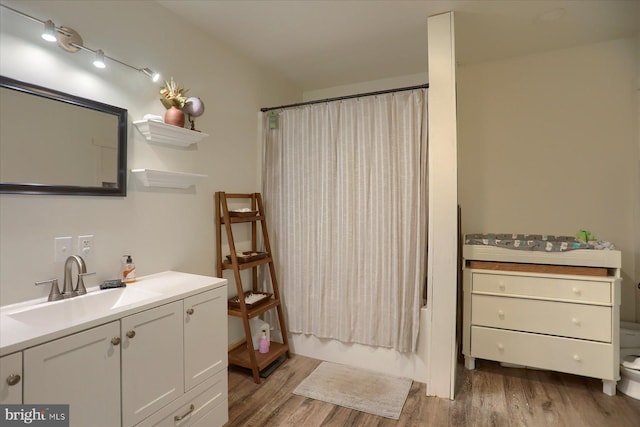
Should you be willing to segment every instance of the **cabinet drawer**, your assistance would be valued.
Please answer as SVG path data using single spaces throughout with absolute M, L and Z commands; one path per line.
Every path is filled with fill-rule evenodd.
M 135 427 L 181 427 L 192 426 L 201 420 L 207 420 L 209 423 L 201 424 L 210 427 L 216 427 L 224 425 L 228 419 L 227 386 L 228 371 L 224 370 L 195 387 L 187 393 L 140 423 Z M 182 418 L 176 421 L 176 417 Z
M 493 327 L 527 332 L 531 332 L 606 342 L 611 342 L 612 331 L 611 318 L 611 307 L 538 300 L 482 295 L 472 295 L 472 314 L 471 321 L 473 325 Z
M 601 281 L 566 279 L 550 277 L 539 277 L 483 273 L 473 272 L 472 280 L 473 286 L 472 291 L 506 295 L 566 300 L 570 301 L 606 304 L 611 304 L 611 282 Z
M 610 344 L 542 335 L 473 326 L 471 330 L 471 355 L 474 357 L 575 374 L 610 380 L 619 379 L 618 361 L 614 361 L 614 347 Z
M 226 424 L 228 420 L 228 399 L 226 398 L 201 418 L 195 421 L 192 425 L 192 427 L 220 427 Z

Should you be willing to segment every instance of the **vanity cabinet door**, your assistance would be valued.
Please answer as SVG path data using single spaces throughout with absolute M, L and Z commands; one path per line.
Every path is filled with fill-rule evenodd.
M 22 366 L 22 352 L 5 356 L 0 359 L 0 379 L 2 382 L 0 385 L 0 404 L 21 404 L 22 402 L 23 371 Z
M 122 420 L 125 427 L 133 426 L 183 394 L 184 385 L 183 352 L 183 301 L 177 301 L 172 303 L 132 315 L 121 319 L 122 353 L 122 401 L 123 407 Z
M 184 302 L 185 386 L 186 392 L 227 367 L 227 295 L 226 286 L 189 297 Z
M 24 404 L 70 404 L 69 412 L 70 426 L 75 427 L 108 426 L 120 426 L 120 323 L 116 321 L 37 346 L 24 351 Z

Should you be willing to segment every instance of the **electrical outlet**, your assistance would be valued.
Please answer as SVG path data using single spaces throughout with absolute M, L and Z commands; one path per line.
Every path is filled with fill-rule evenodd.
M 55 237 L 54 240 L 54 262 L 62 262 L 66 260 L 68 256 L 72 255 L 72 237 Z
M 89 258 L 92 254 L 94 250 L 94 235 L 81 235 L 83 236 L 78 236 L 78 240 L 77 245 L 79 254 L 84 258 Z

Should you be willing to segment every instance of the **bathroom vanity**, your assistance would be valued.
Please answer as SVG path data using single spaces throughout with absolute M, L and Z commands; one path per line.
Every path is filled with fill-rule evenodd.
M 614 396 L 619 378 L 619 322 L 621 253 L 613 250 L 575 250 L 564 252 L 541 252 L 523 251 L 489 246 L 465 245 L 462 252 L 465 262 L 463 278 L 464 301 L 463 306 L 463 351 L 466 369 L 474 369 L 476 357 L 516 365 L 551 370 L 603 379 L 603 393 Z
M 107 290 L 91 289 L 86 295 L 55 302 L 38 301 L 11 305 L 0 308 L 0 371 L 2 375 L 0 403 L 49 404 L 70 404 L 70 426 L 222 426 L 228 420 L 227 386 L 227 283 L 225 279 L 175 272 L 165 272 L 139 278 L 127 287 Z

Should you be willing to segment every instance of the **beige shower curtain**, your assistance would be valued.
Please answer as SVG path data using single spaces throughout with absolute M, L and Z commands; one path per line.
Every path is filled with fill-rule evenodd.
M 419 324 L 419 309 L 422 303 L 421 290 L 425 280 L 427 223 L 427 88 L 311 105 L 278 111 L 278 129 L 269 129 L 269 113 L 264 113 L 263 193 L 269 224 L 269 234 L 290 333 L 313 334 L 318 337 L 391 348 L 404 352 L 415 351 Z

